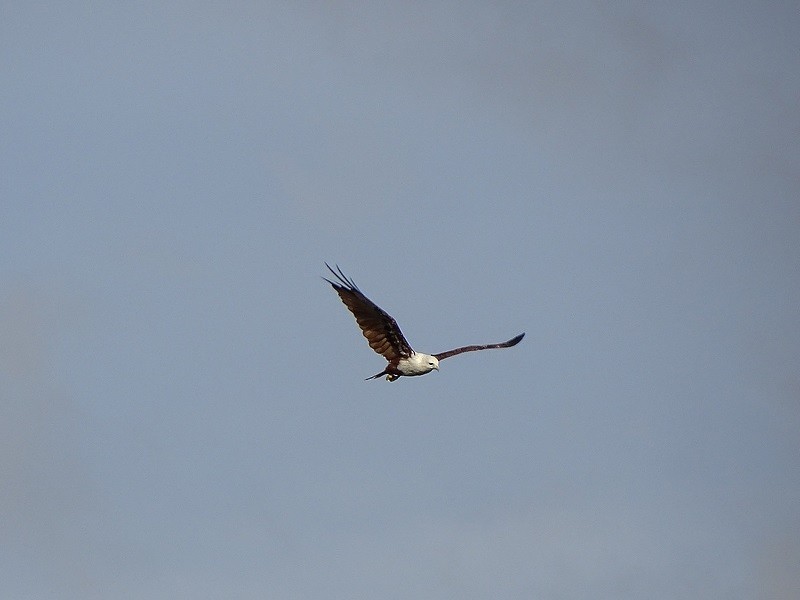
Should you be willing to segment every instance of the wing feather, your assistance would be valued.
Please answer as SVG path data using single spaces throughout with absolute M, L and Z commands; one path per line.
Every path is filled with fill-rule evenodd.
M 327 267 L 337 281 L 322 278 L 331 284 L 343 302 L 354 316 L 364 336 L 373 350 L 390 361 L 409 356 L 414 353 L 394 319 L 363 294 L 351 279 L 347 278 L 338 266 L 336 272 L 325 262 Z
M 458 348 L 448 351 L 433 355 L 440 361 L 445 359 L 462 353 L 489 349 L 506 348 L 514 346 L 521 341 L 525 334 L 523 333 L 505 342 L 485 345 L 471 345 Z

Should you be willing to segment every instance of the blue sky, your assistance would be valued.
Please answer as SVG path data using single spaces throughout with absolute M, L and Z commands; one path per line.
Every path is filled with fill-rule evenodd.
M 0 445 L 0 593 L 7 598 L 553 598 L 566 599 L 795 598 L 800 585 L 800 388 L 799 235 L 800 18 L 793 3 L 637 3 L 621 9 L 588 2 L 282 3 L 24 3 L 5 3 L 0 10 L 0 157 Z M 339 264 L 371 298 L 394 316 L 415 349 L 430 352 L 528 334 L 515 349 L 459 356 L 423 378 L 363 382 L 383 366 L 327 283 L 323 261 Z

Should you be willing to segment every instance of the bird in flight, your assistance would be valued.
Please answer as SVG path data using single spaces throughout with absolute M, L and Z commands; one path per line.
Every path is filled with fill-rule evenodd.
M 485 345 L 470 345 L 432 355 L 416 352 L 411 348 L 394 319 L 363 294 L 353 281 L 345 276 L 337 264 L 335 272 L 326 262 L 325 265 L 337 281 L 322 278 L 332 285 L 342 301 L 353 314 L 364 336 L 373 350 L 387 359 L 388 363 L 384 370 L 365 380 L 375 379 L 385 375 L 388 381 L 394 381 L 402 376 L 417 376 L 426 374 L 434 370 L 439 370 L 439 361 L 463 353 L 481 350 L 512 347 L 519 343 L 526 334 L 523 333 L 505 342 Z

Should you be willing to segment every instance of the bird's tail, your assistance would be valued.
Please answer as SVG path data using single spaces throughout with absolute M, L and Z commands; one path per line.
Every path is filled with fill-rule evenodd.
M 394 381 L 398 379 L 400 375 L 390 372 L 389 367 L 380 372 L 372 376 L 365 379 L 365 381 L 376 379 L 386 374 L 387 381 Z

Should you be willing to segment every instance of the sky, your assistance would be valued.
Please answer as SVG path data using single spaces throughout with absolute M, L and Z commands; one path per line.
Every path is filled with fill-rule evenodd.
M 19 599 L 503 598 L 568 600 L 795 599 L 800 591 L 800 133 L 800 15 L 794 2 L 637 2 L 618 7 L 596 2 L 144 2 L 5 2 L 0 5 L 0 531 L 0 597 Z M 342 267 L 374 301 L 396 318 L 414 349 L 430 353 L 527 334 L 514 349 L 459 355 L 425 377 L 363 381 L 384 366 L 323 277 L 325 261 Z

